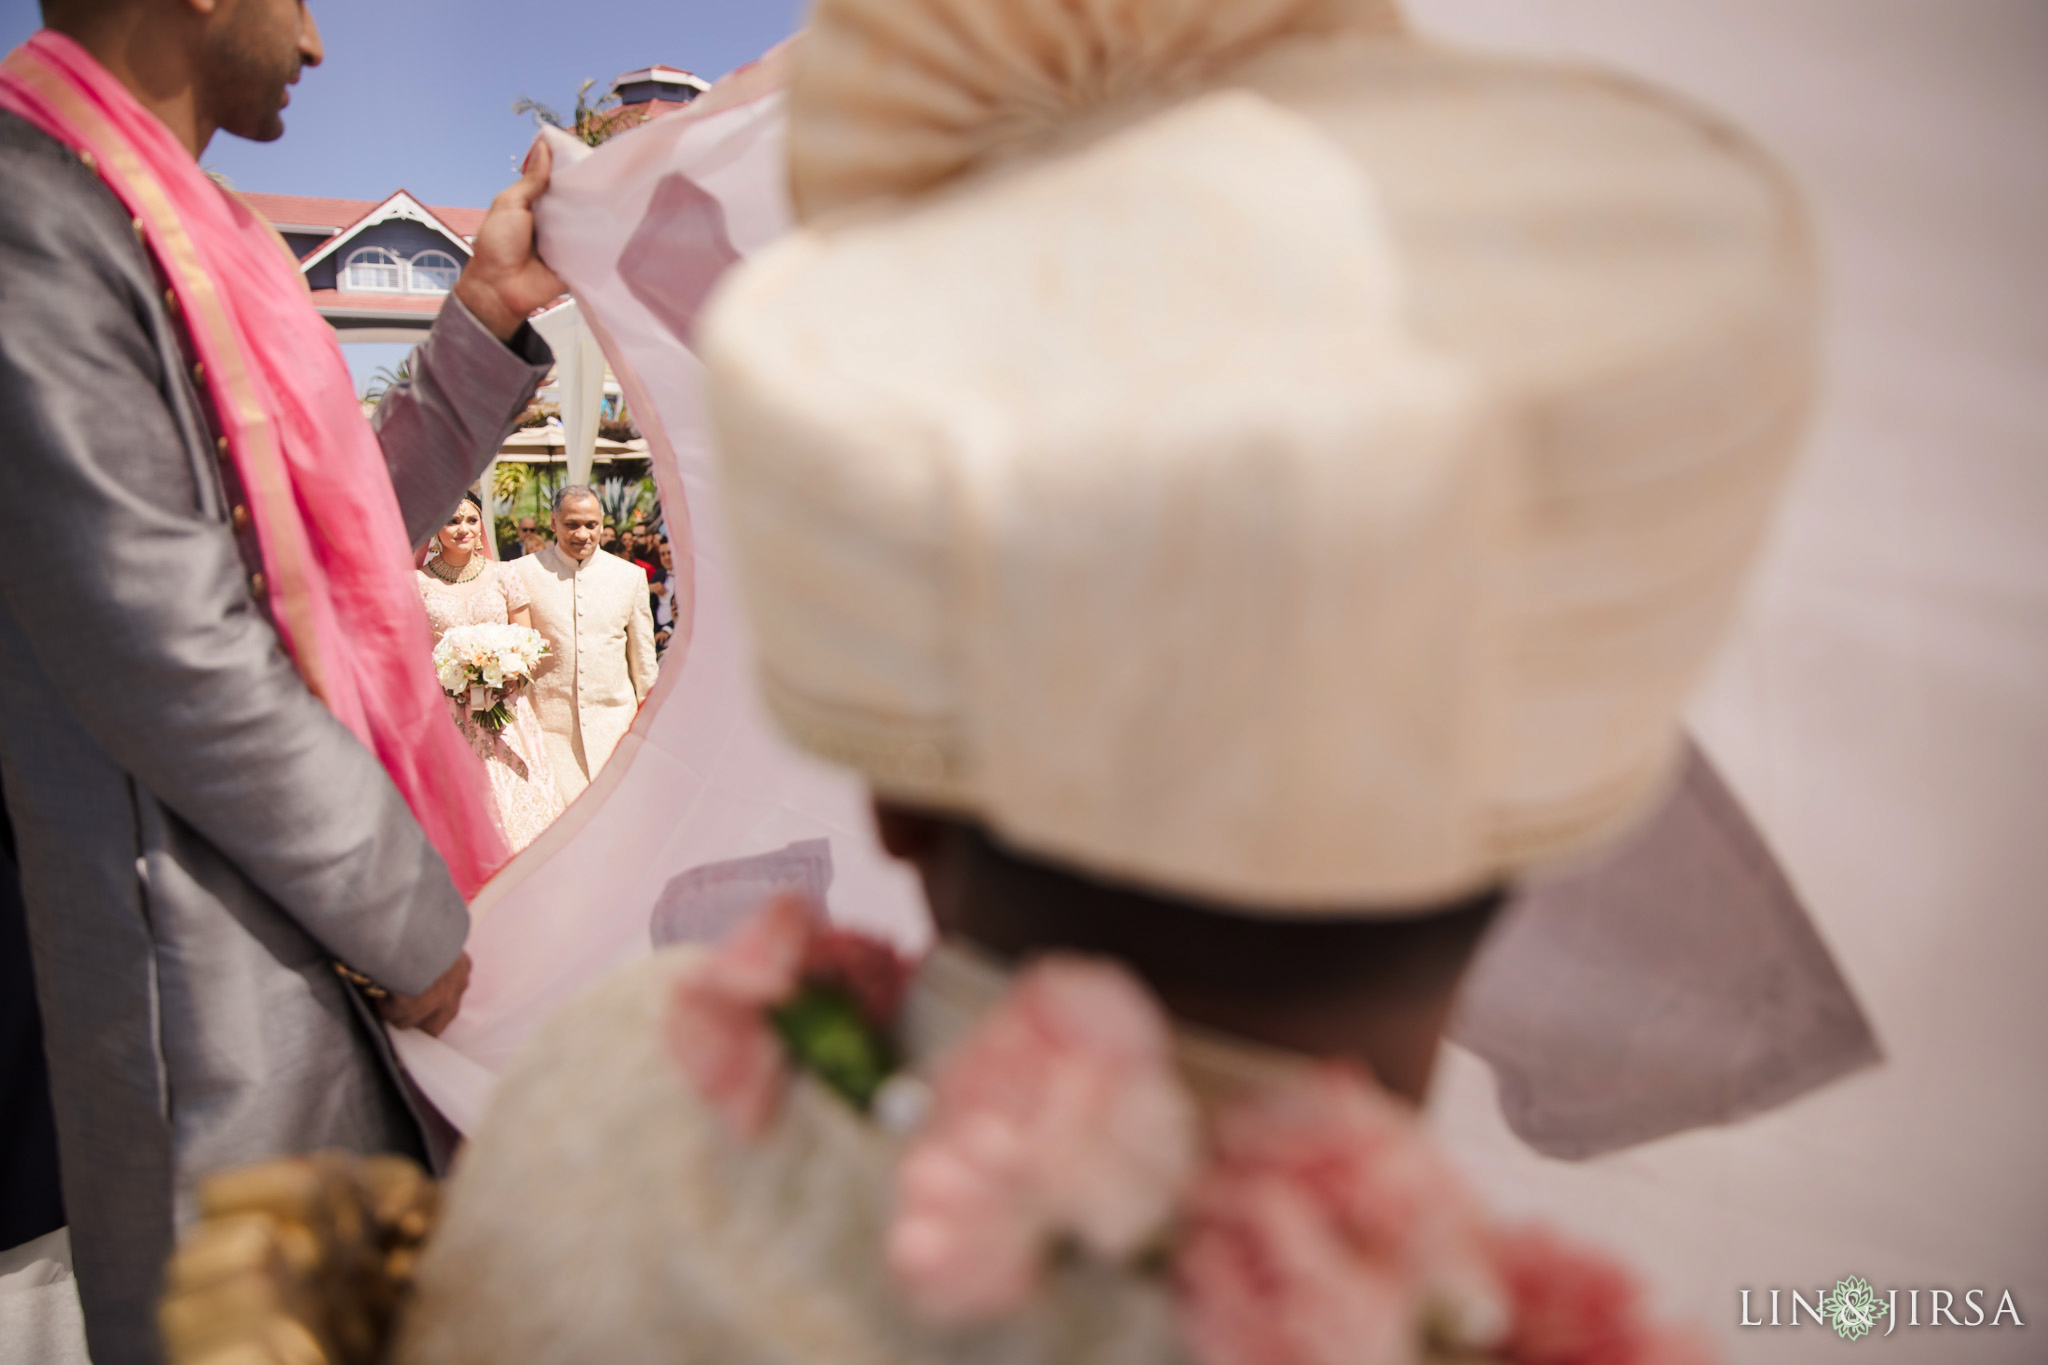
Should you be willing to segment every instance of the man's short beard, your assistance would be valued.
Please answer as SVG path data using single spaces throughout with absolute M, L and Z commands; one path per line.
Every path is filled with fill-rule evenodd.
M 202 75 L 214 123 L 222 131 L 260 143 L 278 139 L 285 129 L 281 116 L 286 89 L 299 73 L 301 58 L 296 27 L 288 33 L 274 31 L 270 13 L 256 0 L 239 0 L 226 23 L 211 36 L 202 55 Z

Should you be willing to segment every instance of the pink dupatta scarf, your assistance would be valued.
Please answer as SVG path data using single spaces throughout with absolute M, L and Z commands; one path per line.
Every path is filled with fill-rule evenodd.
M 202 388 L 210 399 L 226 451 L 241 477 L 258 537 L 272 619 L 305 684 L 377 756 L 445 861 L 464 897 L 472 896 L 507 857 L 482 768 L 452 723 L 431 663 L 431 631 L 410 570 L 408 538 L 380 446 L 361 410 L 337 340 L 315 309 L 282 241 L 242 203 L 210 180 L 168 128 L 74 41 L 44 29 L 0 62 L 0 104 L 79 153 L 134 216 L 136 231 L 164 269 L 189 328 Z

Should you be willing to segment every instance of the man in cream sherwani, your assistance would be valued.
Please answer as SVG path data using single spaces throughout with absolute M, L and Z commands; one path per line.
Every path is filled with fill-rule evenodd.
M 581 485 L 564 488 L 553 502 L 554 544 L 510 564 L 531 598 L 531 625 L 549 641 L 551 652 L 536 674 L 532 696 L 546 738 L 552 768 L 564 801 L 573 801 L 597 775 L 629 728 L 658 674 L 646 575 L 636 567 L 599 549 L 603 512 L 595 492 Z

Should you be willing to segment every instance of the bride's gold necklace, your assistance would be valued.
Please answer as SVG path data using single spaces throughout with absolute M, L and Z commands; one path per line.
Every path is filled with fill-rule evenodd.
M 479 554 L 473 554 L 469 563 L 452 575 L 444 570 L 442 560 L 438 554 L 428 560 L 427 566 L 436 577 L 449 584 L 460 584 L 472 581 L 481 574 L 485 559 Z

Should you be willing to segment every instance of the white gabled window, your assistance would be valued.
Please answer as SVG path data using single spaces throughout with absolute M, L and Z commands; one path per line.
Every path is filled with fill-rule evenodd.
M 447 293 L 452 289 L 460 273 L 460 265 L 451 255 L 437 250 L 428 250 L 415 255 L 410 261 L 410 290 L 416 293 Z
M 365 247 L 354 252 L 347 259 L 344 269 L 344 288 L 353 291 L 374 291 L 399 292 L 406 288 L 404 263 L 389 250 L 379 247 Z

